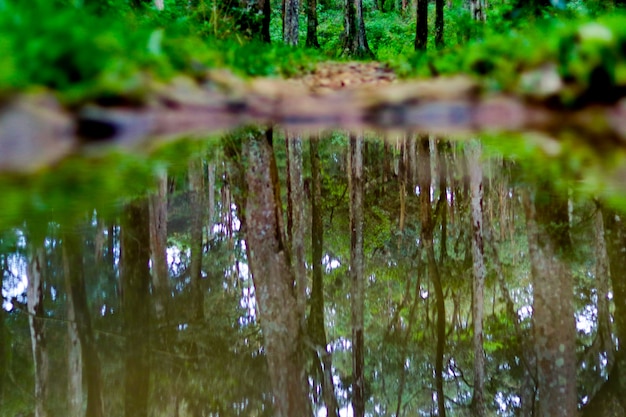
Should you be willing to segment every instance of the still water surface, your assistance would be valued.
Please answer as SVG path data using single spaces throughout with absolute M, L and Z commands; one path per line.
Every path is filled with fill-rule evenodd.
M 0 416 L 353 416 L 385 416 L 480 415 L 515 416 L 572 416 L 579 408 L 586 416 L 624 415 L 626 359 L 622 345 L 626 338 L 626 229 L 621 208 L 626 192 L 620 181 L 620 151 L 600 154 L 577 143 L 510 135 L 458 141 L 428 136 L 325 133 L 315 137 L 287 137 L 278 127 L 272 131 L 251 129 L 204 141 L 179 141 L 144 157 L 106 150 L 71 159 L 36 176 L 2 175 L 0 187 L 4 203 L 0 215 L 0 262 L 3 274 L 0 325 Z

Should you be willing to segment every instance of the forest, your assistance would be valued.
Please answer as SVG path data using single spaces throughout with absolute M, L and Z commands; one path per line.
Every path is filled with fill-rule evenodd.
M 626 415 L 626 187 L 626 17 L 621 0 L 433 0 L 153 0 L 32 0 L 0 0 L 0 266 L 2 273 L 0 320 L 0 417 L 164 416 L 393 417 L 436 416 L 610 417 Z

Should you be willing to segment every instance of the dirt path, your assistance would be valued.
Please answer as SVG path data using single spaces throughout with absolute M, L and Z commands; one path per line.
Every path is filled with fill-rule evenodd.
M 319 65 L 312 73 L 291 79 L 294 81 L 302 84 L 308 88 L 311 92 L 321 94 L 347 88 L 357 88 L 364 85 L 387 85 L 395 82 L 397 78 L 393 71 L 384 64 L 376 62 L 327 62 Z

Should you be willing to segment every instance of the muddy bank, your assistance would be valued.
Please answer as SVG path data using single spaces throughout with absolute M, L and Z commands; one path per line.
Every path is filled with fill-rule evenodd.
M 63 108 L 50 92 L 17 96 L 5 102 L 0 109 L 0 171 L 30 171 L 54 162 L 87 145 L 95 143 L 112 143 L 138 150 L 150 149 L 158 143 L 185 135 L 208 135 L 228 131 L 247 124 L 279 124 L 288 129 L 305 134 L 322 129 L 405 131 L 437 134 L 464 133 L 471 134 L 487 131 L 535 131 L 557 138 L 561 132 L 572 132 L 598 145 L 620 146 L 626 138 L 626 99 L 614 106 L 595 106 L 575 111 L 554 110 L 539 102 L 506 95 L 485 94 L 477 83 L 466 77 L 441 78 L 424 81 L 398 82 L 392 73 L 376 64 L 362 64 L 364 68 L 350 68 L 348 64 L 341 64 L 335 69 L 323 68 L 320 73 L 292 80 L 260 79 L 245 82 L 224 71 L 212 71 L 201 81 L 180 77 L 165 85 L 156 85 L 139 106 L 91 103 L 70 111 Z

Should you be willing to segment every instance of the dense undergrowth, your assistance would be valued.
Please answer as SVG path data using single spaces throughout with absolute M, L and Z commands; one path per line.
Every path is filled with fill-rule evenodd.
M 34 1 L 25 6 L 10 0 L 0 0 L 0 97 L 19 91 L 42 86 L 61 92 L 61 97 L 69 104 L 107 95 L 141 96 L 154 82 L 166 81 L 180 73 L 201 78 L 208 68 L 227 67 L 242 76 L 287 76 L 310 70 L 318 61 L 347 58 L 342 55 L 343 3 L 330 1 L 318 6 L 318 37 L 322 49 L 295 48 L 282 45 L 281 7 L 279 2 L 272 3 L 271 45 L 255 40 L 249 19 L 258 19 L 257 15 L 242 10 L 226 0 L 200 0 L 193 9 L 185 2 L 165 1 L 165 11 L 155 11 L 150 3 L 140 8 L 132 8 L 125 1 L 110 0 L 94 9 L 78 3 Z M 486 24 L 473 22 L 466 8 L 457 0 L 450 2 L 445 13 L 445 48 L 436 49 L 431 35 L 427 52 L 414 52 L 415 16 L 413 9 L 402 12 L 388 1 L 382 11 L 370 0 L 365 0 L 367 34 L 370 47 L 379 61 L 388 62 L 401 77 L 423 77 L 462 73 L 480 78 L 488 90 L 520 93 L 541 98 L 552 96 L 559 105 L 573 105 L 595 101 L 611 101 L 622 96 L 626 81 L 626 15 L 616 9 L 589 9 L 581 2 L 571 2 L 565 10 L 547 9 L 538 13 L 514 9 L 511 2 L 491 4 Z M 305 42 L 306 18 L 303 12 L 300 20 L 301 46 Z

